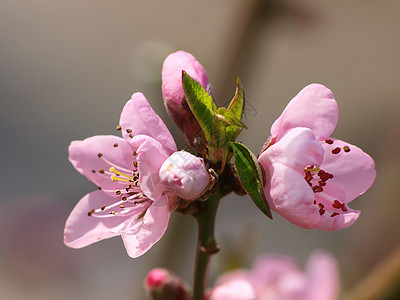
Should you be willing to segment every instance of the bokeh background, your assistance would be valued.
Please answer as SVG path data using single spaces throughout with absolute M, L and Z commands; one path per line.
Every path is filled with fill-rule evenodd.
M 228 267 L 249 265 L 259 252 L 278 252 L 293 256 L 303 263 L 314 249 L 323 248 L 334 254 L 340 263 L 343 296 L 399 246 L 400 138 L 400 37 L 400 2 L 396 0 L 292 0 L 273 1 L 263 0 L 141 1 L 133 0 L 1 0 L 0 5 L 0 164 L 0 299 L 146 299 L 142 285 L 145 274 L 153 267 L 168 267 L 191 283 L 196 239 L 195 221 L 190 217 L 174 214 L 166 234 L 160 242 L 141 258 L 128 258 L 120 238 L 113 238 L 79 250 L 68 249 L 62 242 L 64 222 L 77 201 L 95 187 L 76 172 L 67 160 L 67 148 L 71 140 L 81 139 L 98 134 L 119 134 L 115 130 L 122 107 L 133 92 L 142 91 L 173 133 L 179 146 L 185 146 L 182 135 L 165 112 L 161 95 L 161 69 L 163 60 L 171 52 L 182 49 L 194 54 L 207 70 L 217 104 L 225 104 L 233 94 L 236 75 L 241 77 L 249 106 L 244 121 L 250 128 L 239 137 L 256 154 L 269 136 L 269 128 L 290 99 L 308 83 L 320 82 L 333 90 L 340 107 L 340 118 L 334 136 L 359 146 L 376 159 L 378 178 L 368 193 L 351 202 L 351 207 L 363 210 L 360 219 L 350 228 L 337 232 L 310 231 L 298 228 L 276 214 L 273 222 L 265 218 L 248 197 L 228 196 L 221 203 L 217 219 L 216 236 L 223 250 L 213 260 L 210 280 Z

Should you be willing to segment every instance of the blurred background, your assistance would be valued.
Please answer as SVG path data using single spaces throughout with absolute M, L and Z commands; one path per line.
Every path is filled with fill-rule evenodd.
M 276 214 L 273 221 L 265 218 L 248 197 L 230 195 L 222 200 L 217 218 L 216 236 L 223 250 L 213 259 L 210 280 L 232 266 L 249 266 L 258 253 L 277 252 L 293 256 L 303 263 L 314 249 L 323 248 L 334 254 L 339 261 L 342 280 L 342 295 L 346 294 L 399 246 L 400 222 L 399 216 L 400 118 L 400 37 L 400 2 L 396 0 L 375 1 L 367 0 L 283 0 L 279 1 L 257 0 L 149 1 L 63 0 L 1 0 L 0 5 L 0 162 L 3 170 L 0 174 L 0 288 L 2 299 L 145 299 L 142 280 L 152 267 L 168 267 L 191 283 L 192 277 L 196 237 L 195 221 L 190 217 L 174 214 L 166 234 L 158 244 L 142 257 L 135 259 L 128 258 L 120 238 L 113 238 L 79 250 L 68 249 L 62 242 L 64 222 L 78 199 L 95 188 L 68 163 L 67 147 L 71 141 L 99 134 L 119 134 L 115 130 L 122 107 L 134 91 L 142 91 L 172 132 L 179 146 L 184 146 L 183 136 L 165 112 L 161 94 L 161 64 L 169 53 L 181 49 L 193 53 L 206 69 L 218 104 L 225 104 L 234 93 L 235 79 L 239 74 L 245 88 L 248 105 L 244 122 L 250 128 L 239 137 L 254 153 L 258 152 L 269 135 L 269 128 L 291 98 L 306 85 L 317 81 L 333 90 L 340 107 L 339 123 L 333 135 L 358 146 L 375 158 L 378 176 L 374 185 L 366 194 L 353 201 L 350 206 L 363 211 L 360 219 L 350 228 L 336 232 L 311 231 L 298 228 Z

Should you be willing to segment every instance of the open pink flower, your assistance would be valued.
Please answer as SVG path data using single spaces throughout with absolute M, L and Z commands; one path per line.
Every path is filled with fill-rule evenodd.
M 271 135 L 258 159 L 260 164 L 264 167 L 267 177 L 264 189 L 272 210 L 276 212 L 298 226 L 309 229 L 316 228 L 329 231 L 341 229 L 349 226 L 355 222 L 359 216 L 360 211 L 349 208 L 348 203 L 358 196 L 364 193 L 372 184 L 376 175 L 375 167 L 373 159 L 359 148 L 348 143 L 330 137 L 337 123 L 338 117 L 338 107 L 331 91 L 322 85 L 312 84 L 303 89 L 292 99 L 278 119 L 272 124 Z
M 92 192 L 83 197 L 72 211 L 66 223 L 64 239 L 65 244 L 73 248 L 80 248 L 106 238 L 121 235 L 128 254 L 132 257 L 138 257 L 144 253 L 161 238 L 167 227 L 170 215 L 176 201 L 176 196 L 173 192 L 173 188 L 161 182 L 159 173 L 162 165 L 177 149 L 173 138 L 165 125 L 149 104 L 143 94 L 135 93 L 125 106 L 122 111 L 118 128 L 122 133 L 123 138 L 112 136 L 94 136 L 81 141 L 73 141 L 69 148 L 69 158 L 74 167 L 83 175 L 98 186 L 100 190 Z M 185 193 L 195 197 L 192 191 L 184 190 Z M 196 168 L 205 169 L 204 165 L 197 164 Z M 200 159 L 189 154 L 192 160 Z
M 209 300 L 224 300 L 228 299 L 247 300 L 332 300 L 337 299 L 339 288 L 339 279 L 337 267 L 335 259 L 328 253 L 321 251 L 316 251 L 310 257 L 304 271 L 298 263 L 292 258 L 284 255 L 264 254 L 258 257 L 255 261 L 251 270 L 247 270 L 243 269 L 229 272 L 224 274 L 218 278 L 215 287 L 210 291 Z

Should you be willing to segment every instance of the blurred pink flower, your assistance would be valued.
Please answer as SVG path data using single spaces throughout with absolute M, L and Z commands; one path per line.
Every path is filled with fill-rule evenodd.
M 112 136 L 94 136 L 81 141 L 73 141 L 69 148 L 69 158 L 74 167 L 83 175 L 98 186 L 100 190 L 89 193 L 81 199 L 71 213 L 66 223 L 64 235 L 64 243 L 73 248 L 80 248 L 106 238 L 121 235 L 129 256 L 137 257 L 143 254 L 161 238 L 167 227 L 170 215 L 176 203 L 175 186 L 169 186 L 161 182 L 159 171 L 164 162 L 177 150 L 176 145 L 170 133 L 165 125 L 149 104 L 143 94 L 135 93 L 122 110 L 118 129 L 122 131 L 123 138 Z M 203 168 L 203 173 L 199 171 L 195 174 L 201 174 L 205 173 L 205 165 L 195 164 L 196 169 Z M 183 188 L 182 193 L 197 197 L 192 191 Z M 199 159 L 189 153 L 190 160 Z M 185 180 L 178 176 L 177 180 Z M 187 175 L 180 173 L 181 177 Z
M 149 272 L 144 282 L 145 287 L 149 294 L 153 300 L 189 300 L 190 298 L 189 288 L 187 284 L 176 275 L 169 271 L 165 269 L 159 268 L 155 268 Z
M 243 269 L 229 272 L 224 274 L 218 278 L 215 286 L 209 293 L 209 300 L 224 300 L 228 299 L 233 300 L 332 300 L 337 299 L 339 288 L 339 278 L 336 261 L 330 254 L 320 251 L 316 251 L 311 256 L 308 261 L 304 271 L 294 259 L 290 257 L 282 255 L 265 254 L 258 257 L 255 261 L 251 270 L 247 270 Z
M 366 191 L 372 184 L 376 175 L 374 160 L 359 148 L 348 143 L 330 137 L 337 124 L 338 116 L 338 107 L 331 91 L 322 85 L 312 84 L 303 89 L 297 96 L 292 99 L 278 119 L 273 124 L 271 130 L 271 137 L 265 145 L 258 159 L 260 164 L 264 167 L 267 177 L 264 189 L 272 210 L 276 212 L 298 226 L 309 229 L 320 229 L 329 231 L 338 230 L 349 226 L 355 222 L 361 211 L 350 209 L 347 204 L 352 200 Z

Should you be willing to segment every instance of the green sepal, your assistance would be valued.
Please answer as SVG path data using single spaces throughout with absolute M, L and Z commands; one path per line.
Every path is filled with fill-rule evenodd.
M 231 147 L 233 151 L 235 160 L 235 166 L 241 183 L 243 188 L 244 188 L 258 208 L 267 216 L 272 219 L 272 215 L 266 198 L 264 192 L 263 185 L 262 172 L 256 157 L 247 147 L 240 143 L 232 142 Z

